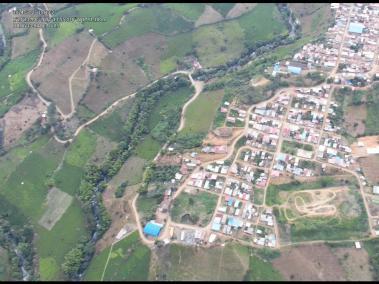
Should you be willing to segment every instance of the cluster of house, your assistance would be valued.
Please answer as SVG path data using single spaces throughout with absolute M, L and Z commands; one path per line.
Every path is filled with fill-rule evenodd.
M 242 150 L 240 156 L 240 160 L 259 167 L 269 167 L 273 158 L 273 155 L 269 152 L 262 150 L 248 149 L 250 150 Z
M 289 113 L 288 114 L 287 121 L 293 124 L 303 125 L 303 126 L 319 128 L 323 125 L 324 114 L 321 112 L 310 110 L 294 109 L 290 109 Z
M 267 170 L 263 170 L 259 168 L 253 167 L 255 166 L 243 165 L 238 162 L 234 162 L 230 169 L 230 173 L 240 178 L 256 185 L 256 187 L 263 188 L 265 187 L 268 179 L 268 175 Z
M 372 69 L 375 58 L 375 53 L 377 49 L 377 45 L 379 32 L 379 8 L 376 4 L 368 3 L 362 4 L 358 3 L 352 4 L 332 3 L 331 7 L 335 14 L 335 25 L 329 28 L 325 36 L 325 41 L 321 43 L 310 43 L 303 46 L 302 50 L 294 55 L 289 72 L 293 74 L 299 73 L 302 71 L 291 67 L 301 64 L 305 65 L 309 69 L 324 69 L 329 70 L 336 67 L 338 60 L 338 56 L 340 55 L 339 65 L 338 67 L 340 72 L 335 78 L 335 83 L 350 84 L 354 85 L 354 79 L 358 78 L 369 83 L 370 79 L 364 73 Z M 348 19 L 351 8 L 350 20 L 347 33 L 343 39 Z M 342 45 L 340 54 L 339 51 L 341 43 Z M 360 86 L 359 80 L 356 85 Z
M 217 162 L 207 165 L 206 170 L 211 172 L 216 173 L 227 174 L 228 170 L 229 170 L 229 166 L 228 166 L 224 164 L 226 162 L 222 161 L 217 161 Z
M 235 126 L 244 126 L 246 117 L 247 111 L 239 108 L 234 107 L 230 107 L 227 118 L 226 117 L 227 126 L 234 126 L 235 124 L 239 124 Z
M 228 152 L 228 148 L 227 145 L 220 145 L 218 146 L 206 146 L 202 148 L 202 152 L 209 154 L 226 154 Z
M 264 103 L 254 109 L 253 112 L 255 114 L 272 118 L 277 118 L 275 119 L 281 120 L 283 117 L 285 113 L 286 109 L 286 107 L 289 103 L 289 101 L 290 97 L 288 93 L 283 93 L 274 100 L 272 102 Z
M 297 157 L 292 156 L 288 154 L 280 153 L 276 156 L 275 161 L 271 175 L 272 177 L 276 177 L 279 176 L 285 172 L 287 172 L 293 174 L 297 176 L 304 176 L 308 177 L 314 175 L 314 171 L 310 168 L 305 167 L 300 165 L 300 159 Z
M 246 137 L 246 145 L 249 145 L 256 148 L 262 149 L 275 150 L 276 148 L 279 136 L 274 134 L 269 134 L 263 133 L 259 131 L 251 129 L 248 129 L 248 130 L 245 137 Z
M 229 178 L 226 183 L 224 194 L 228 196 L 237 197 L 242 200 L 250 200 L 252 191 L 252 186 L 248 184 L 235 179 Z
M 210 173 L 206 171 L 200 171 L 191 174 L 187 184 L 189 186 L 206 189 L 207 190 L 211 190 L 221 192 L 223 188 L 225 180 L 225 177 L 218 175 L 214 173 Z
M 318 144 L 319 138 L 320 138 L 320 134 L 316 129 L 304 127 L 298 125 L 290 124 L 286 123 L 283 127 L 282 132 L 282 137 L 284 138 L 288 138 L 293 139 L 300 142 L 305 142 L 309 143 Z
M 341 138 L 337 137 L 333 137 L 328 135 L 322 137 L 320 144 L 318 147 L 317 159 L 325 160 L 329 163 L 342 167 L 349 167 L 354 161 L 351 152 L 352 152 L 351 148 L 346 145 Z
M 270 118 L 265 117 L 255 114 L 251 114 L 250 117 L 249 123 L 249 127 L 250 127 L 259 131 L 269 134 L 279 135 L 280 133 L 281 121 Z

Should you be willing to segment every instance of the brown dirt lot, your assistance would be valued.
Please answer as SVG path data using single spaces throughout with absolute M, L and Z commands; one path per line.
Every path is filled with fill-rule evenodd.
M 90 56 L 88 62 L 89 65 L 98 66 L 101 64 L 102 59 L 103 59 L 107 56 L 109 52 L 108 49 L 100 42 L 98 41 L 97 40 L 92 49 L 91 55 Z
M 195 24 L 195 27 L 197 27 L 208 24 L 212 24 L 223 20 L 223 16 L 211 6 L 207 4 L 203 12 L 203 13 L 198 19 Z
M 38 31 L 38 29 L 32 29 L 34 28 L 28 30 L 30 31 L 25 35 L 12 38 L 12 54 L 11 58 L 13 59 L 19 56 L 26 54 L 31 51 L 35 49 L 40 45 L 40 41 Z
M 237 3 L 228 13 L 226 17 L 228 19 L 230 19 L 238 17 L 251 10 L 255 7 L 257 3 Z
M 375 154 L 377 155 L 371 155 L 367 157 L 361 158 L 358 161 L 361 166 L 362 170 L 370 183 L 375 184 L 379 183 L 379 174 L 378 170 L 379 166 L 379 154 Z
M 136 228 L 135 221 L 132 214 L 133 214 L 131 203 L 132 202 L 132 198 L 136 192 L 139 186 L 131 186 L 126 189 L 125 194 L 122 198 L 115 198 L 114 193 L 117 188 L 110 186 L 103 192 L 103 203 L 107 210 L 110 215 L 112 222 L 110 227 L 100 240 L 96 244 L 96 253 L 98 253 L 104 249 L 110 246 L 115 240 L 115 238 L 119 231 L 126 226 L 129 228 Z
M 68 80 L 71 75 L 82 63 L 87 56 L 92 41 L 92 37 L 88 33 L 83 31 L 68 38 L 52 49 L 47 48 L 47 52 L 44 56 L 41 66 L 33 72 L 31 79 L 38 88 L 42 95 L 48 99 L 54 101 L 61 110 L 65 113 L 69 113 L 71 110 L 69 88 Z
M 352 134 L 352 136 L 357 137 L 355 136 L 360 135 L 364 134 L 365 130 L 365 125 L 363 121 L 366 119 L 367 113 L 367 107 L 363 105 L 359 105 L 361 106 L 350 106 L 346 109 L 344 117 L 344 125 L 346 128 L 348 133 Z M 356 128 L 353 124 L 357 124 Z
M 351 281 L 372 281 L 373 279 L 372 273 L 370 270 L 370 266 L 368 253 L 364 249 L 348 248 L 333 248 L 332 251 L 338 258 L 346 274 L 346 280 Z
M 14 144 L 22 135 L 25 131 L 33 125 L 46 109 L 42 102 L 35 96 L 26 96 L 21 102 L 11 108 L 0 121 L 0 124 L 4 124 L 4 147 L 6 148 Z
M 340 264 L 337 257 L 332 253 L 330 248 L 322 243 L 317 245 L 312 245 L 300 246 L 288 248 L 284 248 L 281 253 L 281 256 L 276 259 L 272 262 L 275 268 L 278 269 L 286 280 L 301 281 L 315 281 L 319 280 L 324 281 L 341 281 L 346 279 L 343 267 Z
M 153 33 L 130 39 L 116 48 L 104 58 L 99 66 L 99 70 L 96 79 L 92 80 L 87 93 L 83 101 L 92 111 L 98 113 L 114 101 L 129 94 L 133 93 L 139 88 L 158 78 L 161 75 L 159 66 L 160 64 L 159 58 L 163 53 L 166 45 L 166 41 L 164 37 Z M 147 70 L 143 70 L 135 61 L 139 58 L 143 58 L 144 63 Z
M 224 144 L 230 145 L 235 138 L 240 135 L 243 131 L 243 129 L 234 129 L 233 128 L 231 137 L 227 138 L 220 137 L 216 135 L 212 132 L 209 132 L 209 133 L 205 139 L 203 140 L 203 144 L 209 144 L 217 146 L 222 145 L 226 145 Z

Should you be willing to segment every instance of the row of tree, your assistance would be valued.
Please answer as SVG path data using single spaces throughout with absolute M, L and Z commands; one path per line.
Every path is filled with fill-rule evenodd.
M 148 122 L 154 108 L 158 102 L 168 91 L 191 85 L 189 81 L 180 76 L 174 78 L 170 77 L 159 81 L 151 86 L 139 92 L 134 101 L 131 109 L 128 114 L 128 119 L 122 130 L 123 138 L 117 147 L 108 154 L 106 159 L 102 165 L 90 164 L 86 166 L 85 173 L 78 192 L 78 197 L 81 202 L 84 210 L 89 219 L 90 226 L 93 233 L 91 241 L 85 240 L 74 248 L 66 255 L 63 270 L 69 279 L 79 279 L 81 274 L 88 265 L 94 251 L 93 246 L 97 240 L 106 232 L 110 225 L 111 221 L 105 208 L 102 202 L 102 197 L 101 193 L 106 189 L 108 181 L 117 174 L 121 167 L 131 155 L 135 147 L 140 143 L 142 138 L 150 133 Z M 173 123 L 168 121 L 157 128 L 161 131 L 156 130 L 154 134 L 157 139 L 162 140 L 171 133 L 170 127 Z M 168 114 L 169 120 L 174 119 Z

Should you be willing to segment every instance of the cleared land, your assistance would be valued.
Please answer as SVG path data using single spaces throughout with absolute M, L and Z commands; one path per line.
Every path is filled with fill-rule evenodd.
M 183 192 L 174 200 L 171 211 L 171 217 L 175 222 L 182 223 L 197 224 L 201 226 L 206 226 L 210 221 L 214 212 L 217 202 L 219 196 L 209 193 L 205 192 L 201 192 L 194 194 L 190 194 Z
M 46 106 L 35 96 L 26 96 L 23 100 L 9 110 L 0 121 L 0 125 L 3 125 L 4 133 L 4 141 L 3 139 L 4 148 L 8 148 L 18 142 L 24 132 L 32 126 L 41 116 L 44 111 L 46 111 Z
M 73 199 L 72 196 L 68 195 L 67 193 L 63 192 L 56 188 L 51 188 L 48 193 L 46 200 L 47 204 L 47 208 L 44 214 L 41 218 L 38 223 L 46 229 L 50 230 L 54 227 L 55 223 L 59 221 L 62 216 L 70 205 Z
M 327 280 L 332 281 L 339 281 L 346 280 L 344 277 L 344 271 L 335 255 L 331 251 L 329 247 L 325 245 L 309 245 L 305 246 L 301 246 L 283 249 L 280 256 L 272 262 L 275 268 L 283 275 L 286 280 L 303 281 L 314 281 L 319 280 L 323 281 Z
M 114 245 L 111 250 L 107 249 L 103 251 L 98 255 L 94 257 L 85 275 L 85 280 L 90 281 L 98 281 L 102 280 L 107 281 L 144 281 L 148 280 L 151 250 L 140 242 L 138 232 L 135 232 Z M 109 261 L 107 261 L 109 255 Z
M 216 91 L 204 92 L 199 95 L 196 100 L 189 105 L 185 114 L 185 118 L 186 122 L 184 127 L 180 134 L 193 133 L 206 133 L 210 128 L 213 121 L 214 116 L 220 104 L 224 94 L 223 90 L 218 90 Z
M 242 281 L 249 266 L 249 250 L 245 247 L 235 244 L 228 244 L 223 247 L 219 246 L 210 248 L 194 247 L 190 247 L 174 244 L 161 248 L 157 251 L 158 259 L 156 275 L 151 276 L 154 280 L 157 274 L 159 280 L 180 281 L 217 281 L 221 280 Z
M 71 105 L 69 89 L 69 78 L 72 74 L 82 63 L 87 56 L 92 40 L 91 36 L 86 32 L 81 32 L 66 39 L 54 48 L 48 47 L 40 67 L 32 73 L 31 80 L 44 97 L 55 102 L 60 109 L 65 113 L 70 113 L 71 109 Z

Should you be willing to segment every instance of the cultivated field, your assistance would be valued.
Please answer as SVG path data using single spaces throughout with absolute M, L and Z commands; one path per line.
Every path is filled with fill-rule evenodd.
M 41 218 L 38 223 L 46 229 L 51 230 L 54 226 L 59 220 L 65 212 L 70 205 L 73 199 L 71 196 L 66 193 L 61 191 L 57 188 L 51 188 L 48 193 L 46 199 L 47 207 L 44 214 Z

